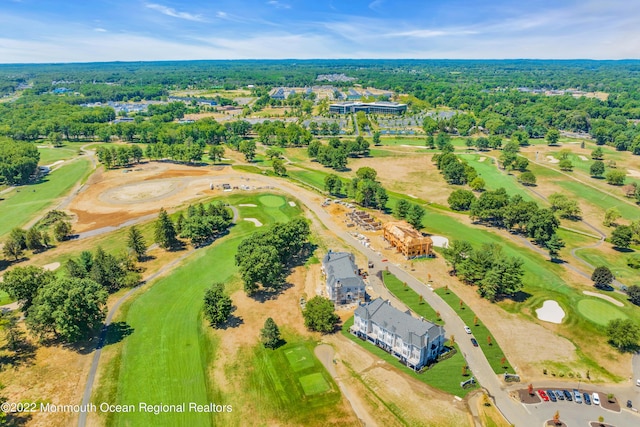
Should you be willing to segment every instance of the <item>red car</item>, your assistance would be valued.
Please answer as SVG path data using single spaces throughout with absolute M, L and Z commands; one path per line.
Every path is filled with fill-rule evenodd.
M 539 395 L 542 399 L 542 400 L 546 402 L 549 401 L 549 398 L 544 390 L 539 390 L 537 391 Z

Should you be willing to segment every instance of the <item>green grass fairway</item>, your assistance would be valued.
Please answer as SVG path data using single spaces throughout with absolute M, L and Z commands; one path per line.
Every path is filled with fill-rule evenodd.
M 126 338 L 122 350 L 116 398 L 114 404 L 136 404 L 140 402 L 175 404 L 190 402 L 201 404 L 209 402 L 206 372 L 209 357 L 201 341 L 207 339 L 200 330 L 202 301 L 205 290 L 215 281 L 225 281 L 236 272 L 233 257 L 243 236 L 241 228 L 248 229 L 250 224 L 242 224 L 235 227 L 229 236 L 192 256 L 187 263 L 175 270 L 171 275 L 161 279 L 131 303 L 125 320 L 134 332 Z M 211 415 L 199 413 L 166 413 L 161 418 L 152 413 L 137 412 L 114 414 L 113 425 L 167 425 L 212 425 Z
M 265 196 L 260 196 L 259 199 L 260 203 L 267 207 L 279 207 L 285 204 L 286 202 L 284 198 L 280 196 L 268 195 L 263 195 Z
M 78 150 L 74 149 L 61 147 L 57 148 L 51 147 L 44 148 L 37 148 L 40 153 L 40 158 L 38 163 L 41 165 L 49 165 L 57 161 L 62 160 L 66 160 L 72 158 L 78 154 Z
M 106 375 L 111 375 L 116 386 L 110 385 L 109 380 L 101 381 L 101 388 L 95 393 L 114 404 L 137 404 L 141 402 L 171 404 L 186 402 L 205 404 L 219 397 L 215 389 L 215 384 L 208 384 L 208 365 L 212 363 L 215 346 L 211 344 L 208 334 L 202 331 L 202 300 L 206 289 L 214 282 L 227 282 L 238 272 L 233 258 L 242 239 L 255 230 L 253 224 L 241 221 L 231 229 L 230 234 L 209 246 L 197 251 L 169 275 L 160 279 L 129 303 L 121 319 L 133 329 L 133 333 L 125 338 L 115 368 L 107 370 Z M 160 416 L 145 412 L 109 414 L 107 425 L 127 426 L 136 425 L 170 426 L 181 425 L 208 426 L 217 423 L 215 417 L 207 413 L 185 412 L 164 413 Z M 301 209 L 283 203 L 284 207 L 259 209 L 248 207 L 240 207 L 241 216 L 258 217 L 266 226 L 274 222 L 269 210 L 273 210 L 285 218 L 299 214 Z M 223 199 L 232 204 L 257 204 L 260 195 L 250 194 L 238 194 Z M 303 370 L 304 375 L 314 373 Z M 288 367 L 289 362 L 282 356 Z M 229 402 L 238 405 L 242 403 Z
M 303 346 L 293 348 L 289 349 L 284 352 L 287 359 L 292 369 L 296 372 L 298 372 L 308 368 L 313 367 L 314 363 L 313 361 L 313 357 L 309 351 Z
M 517 182 L 517 173 L 510 175 L 503 171 L 498 170 L 492 158 L 483 155 L 471 154 L 459 154 L 458 157 L 467 161 L 469 165 L 473 167 L 484 180 L 486 184 L 486 189 L 491 190 L 495 190 L 501 187 L 505 188 L 509 195 L 513 195 L 518 194 L 522 196 L 524 200 L 531 201 L 536 201 L 540 203 L 539 199 L 533 197 L 522 185 Z M 484 156 L 485 160 L 481 162 L 477 161 Z
M 64 195 L 90 171 L 90 164 L 88 160 L 83 159 L 72 162 L 57 169 L 45 177 L 41 183 L 17 187 L 7 194 L 3 195 L 4 200 L 0 201 L 0 209 L 2 213 L 2 221 L 0 221 L 0 238 L 12 229 L 23 225 L 39 213 L 44 213 L 54 200 Z
M 330 390 L 330 386 L 324 378 L 321 373 L 316 373 L 308 375 L 299 378 L 301 385 L 306 396 L 311 396 L 316 394 L 323 393 Z
M 578 302 L 577 307 L 579 312 L 588 319 L 600 325 L 605 326 L 612 320 L 618 318 L 627 319 L 628 317 L 626 314 L 614 307 L 611 303 L 596 299 L 583 299 Z

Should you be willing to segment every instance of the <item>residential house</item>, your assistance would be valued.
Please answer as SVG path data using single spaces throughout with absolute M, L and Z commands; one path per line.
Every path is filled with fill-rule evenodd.
M 350 331 L 357 336 L 370 342 L 383 349 L 399 359 L 404 364 L 417 371 L 437 359 L 438 355 L 443 351 L 445 339 L 445 332 L 442 326 L 412 316 L 409 311 L 403 312 L 393 307 L 388 300 L 379 298 L 367 304 L 358 306 L 354 313 L 354 323 Z
M 345 252 L 333 252 L 330 250 L 325 256 L 322 261 L 322 271 L 326 278 L 326 293 L 329 299 L 338 305 L 356 302 L 364 302 L 366 293 L 364 280 L 359 273 L 359 269 L 355 263 L 355 258 L 353 254 Z

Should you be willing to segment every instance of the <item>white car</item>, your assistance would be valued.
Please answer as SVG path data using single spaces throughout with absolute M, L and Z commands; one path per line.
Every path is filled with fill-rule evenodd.
M 464 329 L 467 334 L 471 334 L 472 333 L 471 329 L 467 326 L 464 326 Z
M 592 401 L 594 405 L 600 405 L 600 403 L 599 394 L 594 392 L 592 395 Z

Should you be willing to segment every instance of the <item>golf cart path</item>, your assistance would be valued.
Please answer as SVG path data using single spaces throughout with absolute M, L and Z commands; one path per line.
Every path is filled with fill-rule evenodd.
M 350 404 L 353 410 L 364 427 L 376 427 L 379 425 L 370 415 L 359 396 L 350 393 L 349 389 L 343 384 L 334 366 L 335 360 L 334 358 L 335 354 L 334 348 L 330 345 L 326 344 L 321 344 L 315 347 L 314 352 L 316 356 L 321 362 L 333 378 L 338 385 L 341 391 Z

